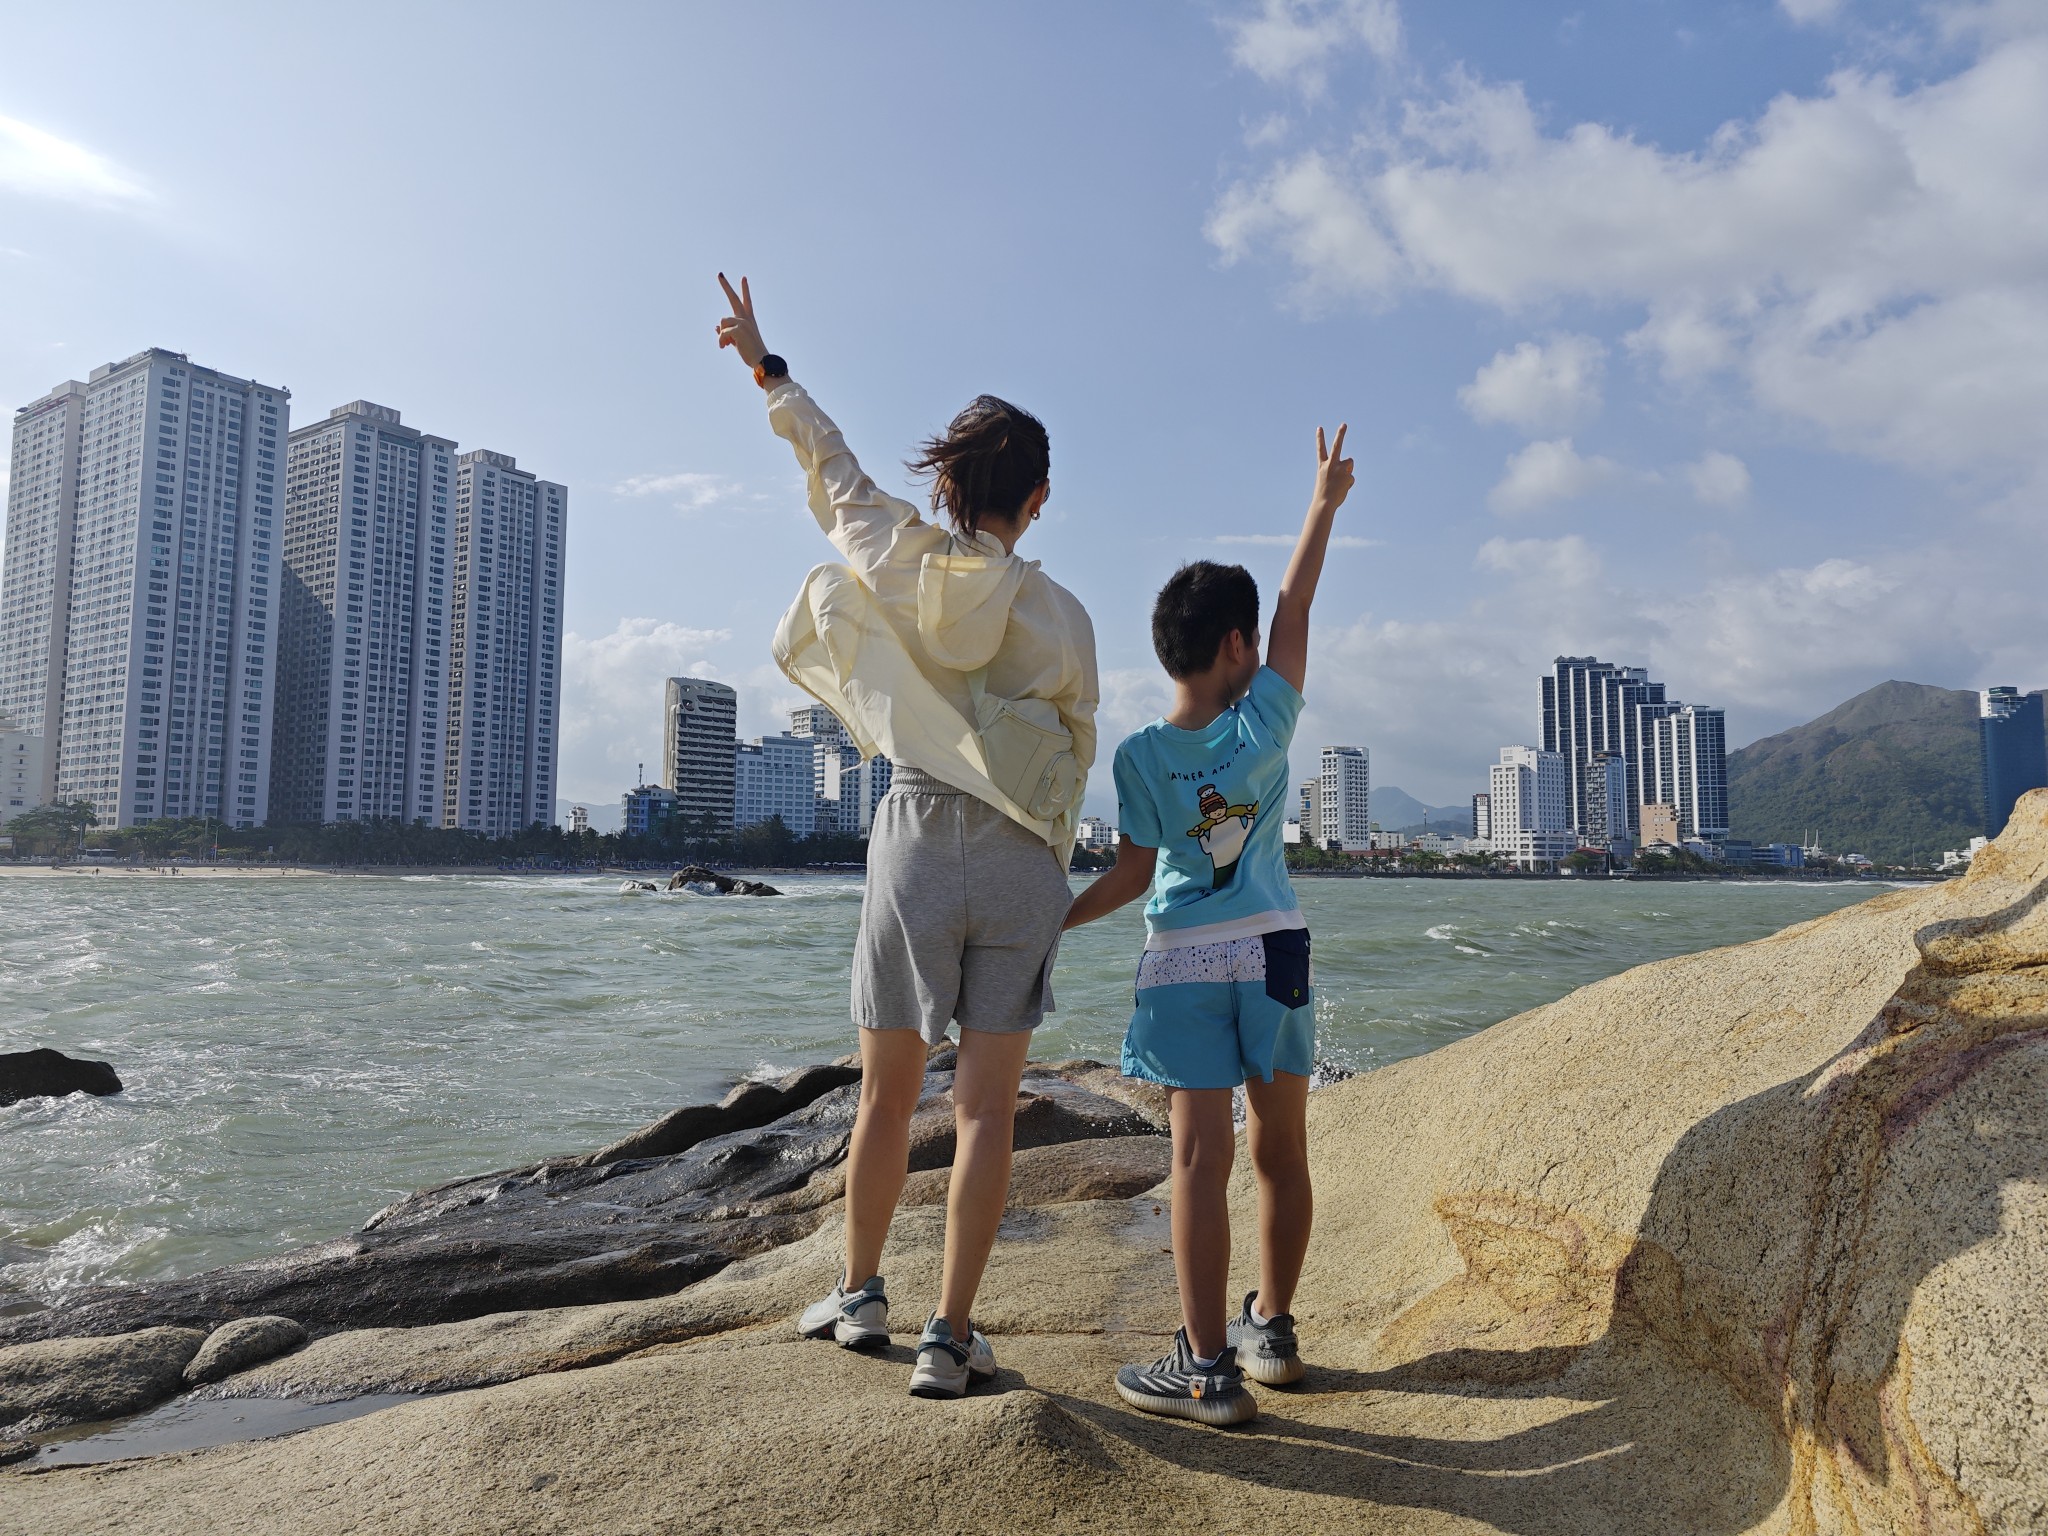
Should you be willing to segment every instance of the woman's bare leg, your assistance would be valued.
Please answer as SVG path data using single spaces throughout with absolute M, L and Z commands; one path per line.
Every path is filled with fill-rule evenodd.
M 843 1283 L 850 1290 L 879 1273 L 882 1251 L 907 1174 L 909 1124 L 924 1085 L 926 1042 L 916 1029 L 863 1029 L 859 1030 L 863 1068 L 858 1108 L 847 1157 L 846 1204 L 846 1271 Z
M 940 1314 L 946 1318 L 956 1339 L 966 1339 L 972 1306 L 1005 1209 L 1011 1170 L 1017 1094 L 1032 1032 L 994 1033 L 962 1028 L 954 1084 L 957 1143 L 949 1190 Z

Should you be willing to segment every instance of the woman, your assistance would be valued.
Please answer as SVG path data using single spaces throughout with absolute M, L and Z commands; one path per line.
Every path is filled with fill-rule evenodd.
M 851 987 L 864 1071 L 848 1156 L 844 1269 L 832 1291 L 799 1319 L 802 1334 L 863 1348 L 888 1342 L 881 1250 L 906 1176 L 910 1121 L 923 1085 L 927 1048 L 961 1025 L 953 1088 L 957 1137 L 949 1194 L 941 1298 L 919 1342 L 909 1390 L 918 1397 L 952 1398 L 995 1373 L 994 1353 L 969 1316 L 1007 1198 L 1017 1092 L 1033 1029 L 1051 1007 L 1050 972 L 1070 895 L 1066 873 L 1094 742 L 1098 687 L 1092 628 L 1079 601 L 1013 552 L 1049 496 L 1049 442 L 1037 418 L 992 396 L 976 397 L 910 466 L 931 478 L 931 510 L 946 513 L 950 531 L 874 486 L 831 423 L 762 343 L 746 279 L 737 292 L 719 275 L 733 313 L 718 323 L 718 345 L 734 348 L 765 392 L 771 428 L 790 443 L 807 478 L 810 510 L 848 565 L 814 569 L 776 635 L 776 658 L 790 677 L 834 710 L 864 754 L 885 753 L 895 770 L 875 817 Z

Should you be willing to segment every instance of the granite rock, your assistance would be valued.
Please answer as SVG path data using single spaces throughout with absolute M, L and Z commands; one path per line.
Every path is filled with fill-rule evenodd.
M 212 1331 L 182 1374 L 187 1385 L 198 1386 L 218 1381 L 246 1368 L 300 1348 L 308 1341 L 305 1328 L 293 1319 L 274 1315 L 238 1318 Z
M 0 1349 L 0 1425 L 28 1435 L 70 1423 L 103 1419 L 139 1411 L 176 1394 L 183 1386 L 183 1371 L 206 1338 L 194 1328 L 157 1327 L 105 1337 L 49 1340 Z

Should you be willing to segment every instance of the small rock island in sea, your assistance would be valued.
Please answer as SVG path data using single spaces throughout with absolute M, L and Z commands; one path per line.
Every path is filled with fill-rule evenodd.
M 1094 1531 L 1146 1528 L 1373 1532 L 1768 1533 L 2042 1532 L 2048 1523 L 2048 791 L 2034 792 L 1962 881 L 1886 894 L 1757 942 L 1638 967 L 1434 1052 L 1319 1090 L 1309 1112 L 1320 1210 L 1297 1313 L 1310 1371 L 1298 1389 L 1262 1390 L 1262 1417 L 1231 1431 L 1133 1415 L 1114 1400 L 1109 1376 L 1176 1325 L 1159 1104 L 1097 1063 L 1035 1067 L 1019 1094 L 1017 1185 L 976 1321 L 1001 1341 L 1003 1368 L 992 1387 L 945 1406 L 908 1399 L 899 1369 L 793 1337 L 789 1319 L 832 1277 L 856 1067 L 844 1062 L 737 1088 L 722 1104 L 686 1107 L 604 1149 L 423 1191 L 334 1242 L 176 1282 L 90 1293 L 61 1308 L 0 1321 L 0 1440 L 191 1390 L 202 1401 L 441 1393 L 284 1438 L 90 1468 L 0 1470 L 0 1529 L 134 1533 L 379 1530 Z M 950 1130 L 950 1059 L 933 1059 L 889 1276 L 905 1318 L 935 1295 Z M 1240 1220 L 1238 1275 L 1251 1273 L 1255 1234 Z

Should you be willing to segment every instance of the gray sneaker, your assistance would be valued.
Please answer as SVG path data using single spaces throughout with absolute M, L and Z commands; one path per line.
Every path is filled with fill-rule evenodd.
M 1286 1385 L 1302 1380 L 1306 1367 L 1300 1357 L 1292 1314 L 1276 1315 L 1261 1326 L 1252 1316 L 1252 1305 L 1259 1293 L 1248 1293 L 1239 1316 L 1229 1321 L 1226 1327 L 1226 1342 L 1237 1349 L 1240 1368 L 1251 1379 L 1265 1385 Z
M 825 1297 L 804 1311 L 798 1322 L 800 1335 L 809 1338 L 834 1338 L 842 1347 L 858 1349 L 885 1346 L 891 1338 L 887 1326 L 888 1306 L 882 1277 L 874 1275 L 856 1291 L 846 1292 L 842 1281 Z
M 998 1369 L 988 1339 L 972 1327 L 965 1345 L 954 1339 L 949 1323 L 935 1314 L 928 1322 L 918 1344 L 916 1360 L 908 1389 L 912 1396 L 933 1399 L 954 1399 L 963 1396 L 971 1382 L 991 1379 Z
M 1213 1425 L 1238 1424 L 1257 1416 L 1257 1401 L 1247 1389 L 1233 1348 L 1226 1347 L 1211 1368 L 1199 1368 L 1183 1327 L 1175 1336 L 1173 1349 L 1161 1359 L 1148 1365 L 1128 1365 L 1117 1371 L 1115 1387 L 1127 1403 L 1145 1412 L 1189 1419 Z

